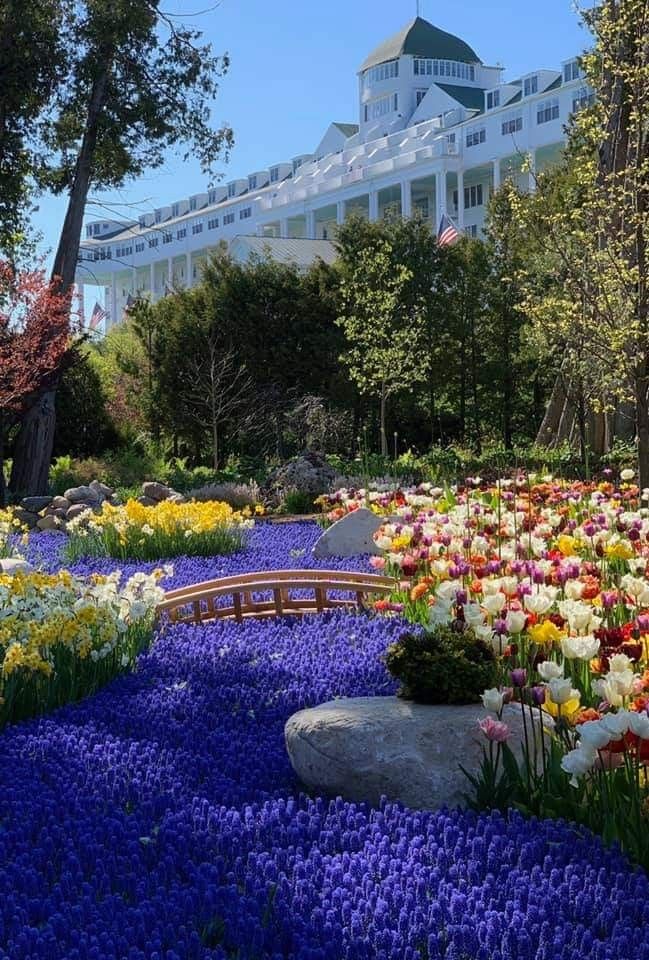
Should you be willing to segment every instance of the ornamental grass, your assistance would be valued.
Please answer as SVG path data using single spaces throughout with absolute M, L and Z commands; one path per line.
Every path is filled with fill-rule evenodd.
M 121 588 L 119 571 L 106 576 L 95 575 L 85 580 L 63 570 L 53 574 L 19 571 L 12 575 L 0 573 L 0 726 L 47 712 L 54 708 L 90 695 L 118 674 L 132 668 L 138 655 L 148 647 L 152 636 L 155 607 L 164 594 L 157 584 L 166 571 L 159 570 L 150 575 L 136 574 Z
M 73 562 L 83 557 L 109 557 L 121 560 L 147 561 L 180 556 L 214 556 L 232 553 L 243 548 L 251 521 L 240 513 L 235 513 L 228 504 L 221 502 L 193 502 L 179 503 L 164 501 L 154 506 L 146 506 L 135 500 L 129 500 L 124 506 L 114 506 L 105 502 L 100 513 L 90 516 L 83 514 L 68 524 L 67 530 L 69 537 L 65 553 L 68 561 Z

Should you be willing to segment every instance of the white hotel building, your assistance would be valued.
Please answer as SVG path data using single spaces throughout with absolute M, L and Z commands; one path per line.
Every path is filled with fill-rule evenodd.
M 108 327 L 121 319 L 128 298 L 143 294 L 157 301 L 170 287 L 195 283 L 208 252 L 224 241 L 235 257 L 246 258 L 252 250 L 267 248 L 269 255 L 304 263 L 319 255 L 331 260 L 336 226 L 354 212 L 376 219 L 396 208 L 404 217 L 418 212 L 436 231 L 445 212 L 467 235 L 480 236 L 488 198 L 505 177 L 514 177 L 523 189 L 534 189 L 534 173 L 556 160 L 565 141 L 565 127 L 570 115 L 590 98 L 575 58 L 554 69 L 537 69 L 515 80 L 503 81 L 503 68 L 485 65 L 467 43 L 418 17 L 374 51 L 359 69 L 359 123 L 331 123 L 314 152 L 283 160 L 141 216 L 137 223 L 104 220 L 87 223 L 76 279 L 82 293 L 85 284 L 103 287 Z

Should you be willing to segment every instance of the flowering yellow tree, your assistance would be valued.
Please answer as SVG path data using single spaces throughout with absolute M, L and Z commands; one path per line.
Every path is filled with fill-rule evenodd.
M 649 0 L 606 0 L 582 15 L 594 36 L 594 47 L 581 61 L 586 79 L 595 96 L 586 98 L 573 118 L 569 157 L 571 173 L 569 190 L 556 202 L 556 179 L 539 176 L 536 195 L 520 201 L 520 212 L 536 239 L 549 283 L 539 283 L 530 268 L 527 308 L 546 338 L 562 344 L 564 380 L 579 380 L 600 409 L 629 401 L 634 407 L 641 486 L 649 486 L 649 265 L 647 259 L 649 180 Z

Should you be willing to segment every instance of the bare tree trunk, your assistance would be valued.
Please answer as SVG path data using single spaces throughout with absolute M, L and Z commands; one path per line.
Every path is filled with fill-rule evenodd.
M 5 425 L 3 412 L 0 410 L 0 509 L 6 506 L 6 498 L 5 463 L 4 459 L 5 445 Z
M 52 279 L 57 279 L 60 292 L 68 293 L 74 283 L 85 207 L 90 184 L 100 118 L 105 105 L 110 65 L 107 57 L 105 68 L 95 80 L 89 104 L 86 124 L 71 189 L 65 218 L 52 270 Z M 58 383 L 54 382 L 46 394 L 41 395 L 23 418 L 15 444 L 10 484 L 12 491 L 34 496 L 47 493 L 49 468 L 52 454 L 56 414 L 55 397 Z
M 381 452 L 382 456 L 387 457 L 388 455 L 388 450 L 386 426 L 386 407 L 387 395 L 385 383 L 382 383 L 381 389 L 380 406 L 380 438 Z
M 649 488 L 649 400 L 648 396 L 649 386 L 649 377 L 644 370 L 642 374 L 636 378 L 635 385 L 636 427 L 637 431 L 638 457 L 639 485 L 641 489 Z
M 566 388 L 562 372 L 557 375 L 543 420 L 537 434 L 536 443 L 542 446 L 552 446 L 556 444 L 561 418 L 566 400 Z

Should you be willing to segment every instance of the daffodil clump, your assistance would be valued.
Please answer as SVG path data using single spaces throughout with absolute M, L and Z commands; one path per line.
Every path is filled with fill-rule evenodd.
M 164 594 L 158 582 L 173 570 L 169 567 L 150 574 L 137 573 L 120 587 L 121 572 L 117 571 L 107 576 L 76 577 L 64 569 L 55 574 L 19 571 L 13 574 L 0 574 L 0 725 L 39 714 L 68 702 L 87 696 L 117 674 L 132 667 L 137 656 L 150 643 L 155 609 Z
M 153 506 L 146 506 L 135 500 L 129 500 L 125 505 L 115 506 L 104 501 L 101 512 L 93 515 L 83 514 L 68 524 L 67 530 L 69 537 L 66 551 L 69 561 L 85 556 L 106 556 L 124 560 L 144 561 L 177 556 L 209 556 L 231 553 L 243 547 L 247 532 L 252 522 L 248 513 L 237 513 L 226 503 L 214 501 L 177 503 L 167 500 Z
M 402 585 L 394 596 L 376 605 L 390 612 L 401 612 L 424 625 L 450 625 L 454 631 L 468 630 L 495 650 L 500 667 L 499 684 L 485 693 L 484 704 L 492 714 L 481 727 L 488 746 L 485 778 L 475 785 L 484 802 L 505 806 L 515 803 L 538 814 L 577 819 L 619 841 L 644 863 L 649 862 L 649 527 L 649 490 L 640 491 L 629 469 L 614 482 L 609 478 L 586 484 L 523 475 L 488 485 L 475 477 L 456 487 L 408 490 L 374 538 L 384 554 L 370 559 L 373 566 L 394 575 Z M 505 742 L 511 736 L 503 706 L 514 703 L 520 707 L 529 726 L 525 766 L 518 771 Z M 345 509 L 355 509 L 358 499 L 342 500 Z
M 26 529 L 11 509 L 0 509 L 0 558 L 14 557 L 18 555 L 15 544 L 17 539 L 22 535 L 23 539 L 26 539 Z

